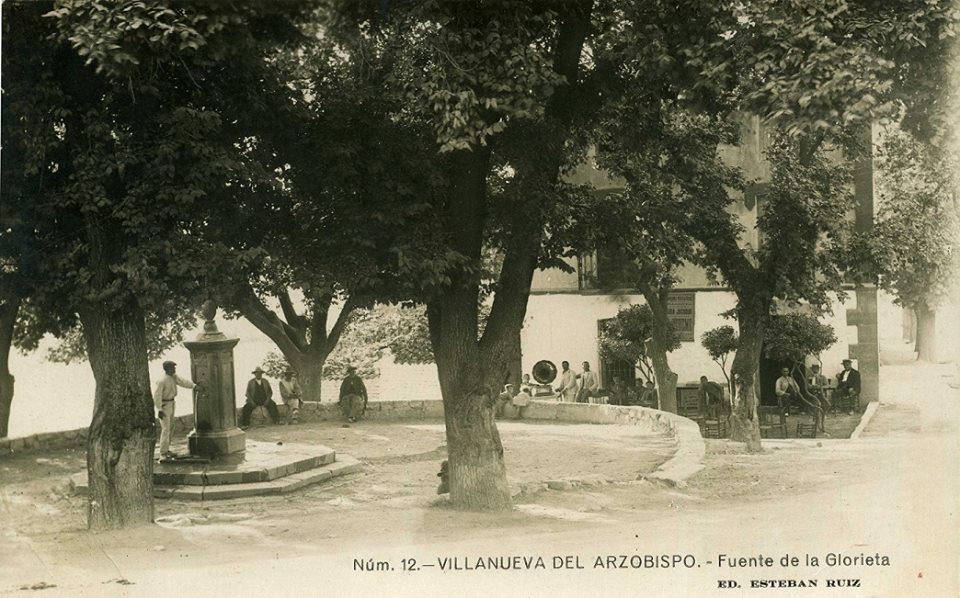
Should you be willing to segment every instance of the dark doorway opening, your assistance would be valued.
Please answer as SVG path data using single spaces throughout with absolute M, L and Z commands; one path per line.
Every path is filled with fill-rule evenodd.
M 760 404 L 766 406 L 777 406 L 778 403 L 776 395 L 776 381 L 780 377 L 782 368 L 787 368 L 792 370 L 793 366 L 792 362 L 779 361 L 765 357 L 765 350 L 761 355 L 759 367 L 759 376 Z M 793 376 L 800 388 L 804 388 L 804 376 L 806 376 L 805 367 L 801 366 Z

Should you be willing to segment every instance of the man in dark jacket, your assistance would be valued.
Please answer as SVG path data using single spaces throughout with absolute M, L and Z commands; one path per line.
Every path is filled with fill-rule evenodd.
M 842 360 L 843 370 L 837 376 L 837 387 L 834 401 L 838 400 L 840 405 L 845 405 L 849 411 L 853 409 L 859 402 L 859 397 L 861 390 L 861 377 L 857 370 L 852 368 L 852 361 L 849 359 Z
M 357 368 L 353 366 L 347 366 L 347 375 L 342 382 L 339 395 L 339 402 L 346 418 L 351 423 L 356 421 L 362 416 L 365 411 L 366 405 L 368 398 L 367 391 L 362 379 L 356 373 Z
M 276 403 L 272 401 L 273 392 L 269 382 L 261 376 L 265 373 L 259 366 L 252 372 L 255 376 L 248 383 L 246 391 L 246 402 L 242 408 L 240 420 L 240 428 L 247 428 L 250 424 L 250 416 L 253 410 L 259 406 L 266 406 L 271 421 L 275 424 L 279 423 L 279 412 Z

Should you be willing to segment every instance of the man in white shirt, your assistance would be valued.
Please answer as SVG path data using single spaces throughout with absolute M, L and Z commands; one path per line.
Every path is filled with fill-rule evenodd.
M 799 402 L 801 395 L 799 387 L 796 381 L 790 374 L 789 368 L 782 368 L 781 373 L 781 377 L 777 379 L 775 391 L 780 406 L 788 410 L 791 406 L 791 403 L 795 401 Z
M 576 400 L 577 392 L 577 376 L 569 367 L 569 362 L 563 361 L 561 364 L 562 372 L 560 378 L 560 385 L 556 390 L 562 402 L 572 402 Z
M 169 449 L 172 425 L 175 412 L 175 401 L 178 386 L 190 389 L 198 388 L 200 386 L 176 375 L 176 363 L 166 360 L 162 365 L 165 374 L 156 386 L 154 394 L 154 401 L 161 424 L 161 430 L 159 452 L 162 457 L 168 457 L 173 454 Z
M 596 371 L 591 371 L 589 362 L 583 362 L 583 372 L 580 377 L 581 379 L 581 385 L 580 390 L 577 395 L 577 402 L 588 402 L 589 398 L 597 396 L 597 392 L 600 388 L 599 377 Z

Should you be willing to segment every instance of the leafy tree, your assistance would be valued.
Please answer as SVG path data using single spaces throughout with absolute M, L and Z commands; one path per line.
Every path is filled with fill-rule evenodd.
M 358 375 L 365 378 L 380 375 L 375 366 L 388 350 L 398 364 L 421 364 L 434 362 L 430 344 L 424 307 L 409 307 L 390 305 L 380 305 L 370 309 L 359 309 L 354 311 L 349 320 L 339 343 L 330 355 L 323 368 L 323 379 L 342 379 L 346 374 L 346 368 L 351 365 L 358 368 Z M 280 376 L 290 365 L 283 356 L 270 352 L 265 360 L 264 369 L 272 376 Z
M 290 35 L 288 5 L 258 12 L 227 5 L 205 7 L 134 3 L 119 11 L 104 3 L 92 2 L 54 7 L 41 3 L 4 4 L 4 158 L 11 150 L 15 157 L 3 163 L 4 202 L 22 223 L 30 254 L 10 265 L 15 274 L 28 280 L 33 323 L 63 334 L 79 320 L 97 385 L 87 453 L 90 493 L 87 523 L 96 530 L 152 522 L 152 459 L 156 426 L 147 366 L 146 313 L 154 314 L 159 322 L 175 322 L 173 315 L 204 298 L 203 261 L 196 240 L 215 217 L 210 208 L 230 204 L 256 187 L 242 182 L 260 180 L 259 192 L 273 187 L 273 181 L 239 150 L 239 138 L 232 127 L 251 114 L 250 103 L 230 85 L 251 89 L 269 88 L 261 42 L 279 43 Z
M 727 324 L 705 332 L 701 337 L 701 345 L 707 350 L 710 357 L 720 368 L 727 382 L 731 397 L 735 397 L 736 387 L 727 369 L 727 362 L 729 355 L 737 350 L 739 339 L 735 329 Z
M 658 385 L 670 386 L 669 390 L 675 396 L 675 380 L 671 383 L 660 378 L 662 370 L 658 372 L 654 360 L 661 357 L 651 355 L 655 352 L 660 351 L 659 347 L 654 348 L 654 328 L 659 325 L 649 304 L 631 306 L 621 309 L 615 318 L 607 322 L 600 334 L 600 353 L 608 358 L 619 358 L 636 365 L 648 380 L 656 378 Z M 680 347 L 680 341 L 669 321 L 666 333 L 665 352 L 673 351 Z M 661 388 L 659 394 L 662 406 L 668 397 Z
M 878 280 L 881 287 L 895 296 L 895 302 L 914 313 L 918 323 L 915 349 L 920 360 L 936 362 L 936 310 L 947 296 L 958 255 L 956 183 L 957 163 L 954 153 L 940 150 L 899 129 L 891 128 L 884 137 L 878 161 L 879 208 L 874 229 L 859 238 L 853 261 L 860 275 L 870 280 Z
M 359 47 L 363 40 L 374 40 L 366 49 L 391 69 L 386 92 L 404 101 L 392 119 L 425 126 L 432 136 L 432 160 L 442 167 L 438 194 L 430 200 L 432 225 L 417 228 L 418 237 L 438 239 L 439 245 L 431 258 L 409 264 L 403 275 L 412 283 L 405 298 L 424 303 L 444 401 L 450 459 L 451 501 L 458 506 L 472 508 L 506 508 L 511 504 L 501 443 L 491 414 L 497 392 L 507 377 L 520 378 L 519 338 L 533 271 L 540 262 L 546 221 L 563 162 L 568 154 L 566 128 L 576 115 L 570 91 L 579 77 L 580 55 L 590 24 L 590 1 L 552 7 L 513 1 L 464 4 L 445 2 L 391 5 L 385 12 L 379 3 L 343 6 L 344 17 L 331 31 L 343 37 L 347 48 Z M 485 239 L 494 241 L 504 260 L 492 286 L 493 300 L 485 329 L 480 327 L 480 295 L 485 288 L 482 264 Z M 516 199 L 509 210 L 500 209 L 508 199 Z M 524 148 L 538 147 L 538 152 L 520 151 Z

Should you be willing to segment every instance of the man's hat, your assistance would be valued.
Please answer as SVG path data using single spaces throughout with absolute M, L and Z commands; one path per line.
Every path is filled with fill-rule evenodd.
M 848 363 L 852 363 L 852 360 L 850 359 L 843 359 L 841 363 L 843 364 Z
M 346 367 L 346 371 L 350 372 L 351 371 L 356 371 L 357 369 L 357 367 L 353 365 L 349 365 Z
M 266 372 L 262 369 L 262 368 L 258 366 L 252 373 L 255 374 L 259 373 L 262 374 Z

